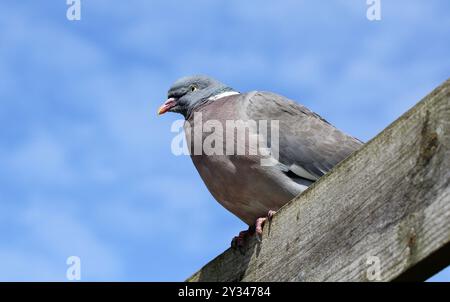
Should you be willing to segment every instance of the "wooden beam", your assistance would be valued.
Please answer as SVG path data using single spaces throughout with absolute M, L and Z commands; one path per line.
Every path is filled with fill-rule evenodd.
M 252 238 L 241 251 L 229 249 L 209 263 L 186 281 L 312 281 L 423 280 L 450 264 L 450 166 L 450 79 L 426 97 L 358 151 L 338 165 L 329 173 L 281 209 L 275 216 L 270 225 L 266 225 L 261 244 Z

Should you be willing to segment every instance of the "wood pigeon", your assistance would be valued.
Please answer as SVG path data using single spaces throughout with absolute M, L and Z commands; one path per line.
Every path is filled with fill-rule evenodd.
M 167 101 L 159 108 L 158 113 L 174 112 L 182 114 L 185 119 L 185 132 L 193 163 L 210 192 L 220 204 L 250 226 L 233 239 L 232 245 L 241 245 L 246 236 L 256 232 L 258 239 L 262 234 L 262 228 L 266 220 L 271 218 L 274 212 L 300 193 L 337 164 L 363 145 L 361 141 L 340 131 L 323 118 L 306 107 L 284 97 L 270 92 L 256 91 L 241 93 L 218 81 L 206 76 L 190 76 L 179 79 L 169 88 Z M 226 145 L 242 143 L 245 147 L 245 155 L 225 151 L 217 154 L 194 153 L 194 134 L 196 127 L 206 127 L 207 121 L 217 121 L 223 124 L 224 135 L 216 131 L 214 139 L 208 138 L 213 132 L 212 128 L 200 134 L 200 140 L 204 143 L 214 141 L 215 147 L 226 149 Z M 251 146 L 249 142 L 249 137 L 260 137 L 263 133 L 266 145 L 278 148 L 276 157 L 271 165 L 261 165 L 261 159 L 266 155 L 250 153 Z M 225 131 L 227 121 L 265 121 L 273 127 L 264 134 L 259 127 L 247 127 L 245 136 L 229 135 L 233 139 L 227 140 L 229 133 Z M 278 136 L 266 135 L 276 129 Z M 201 112 L 201 122 L 194 117 Z

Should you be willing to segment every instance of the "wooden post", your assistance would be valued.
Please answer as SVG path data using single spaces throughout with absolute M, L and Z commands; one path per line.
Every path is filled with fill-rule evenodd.
M 338 165 L 329 173 L 281 209 L 274 217 L 271 224 L 265 227 L 261 244 L 252 238 L 241 251 L 229 249 L 206 265 L 186 281 L 367 281 L 424 280 L 450 264 L 450 79 L 426 97 L 358 151 Z

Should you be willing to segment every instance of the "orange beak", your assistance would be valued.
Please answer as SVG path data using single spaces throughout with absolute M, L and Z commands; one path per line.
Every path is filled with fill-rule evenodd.
M 161 115 L 165 113 L 170 110 L 170 109 L 176 105 L 176 101 L 175 98 L 168 98 L 164 103 L 158 110 L 158 115 Z

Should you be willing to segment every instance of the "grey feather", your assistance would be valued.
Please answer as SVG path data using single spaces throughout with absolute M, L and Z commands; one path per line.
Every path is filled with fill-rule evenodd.
M 257 120 L 278 120 L 280 124 L 279 135 L 280 133 L 280 147 L 279 154 L 281 163 L 288 167 L 291 171 L 299 176 L 312 180 L 316 180 L 361 146 L 362 142 L 355 138 L 344 133 L 333 126 L 327 121 L 317 114 L 311 111 L 304 106 L 296 103 L 282 96 L 268 92 L 259 92 L 254 94 L 251 98 L 246 99 L 242 107 L 245 108 L 248 119 Z M 303 169 L 313 177 L 305 176 Z

